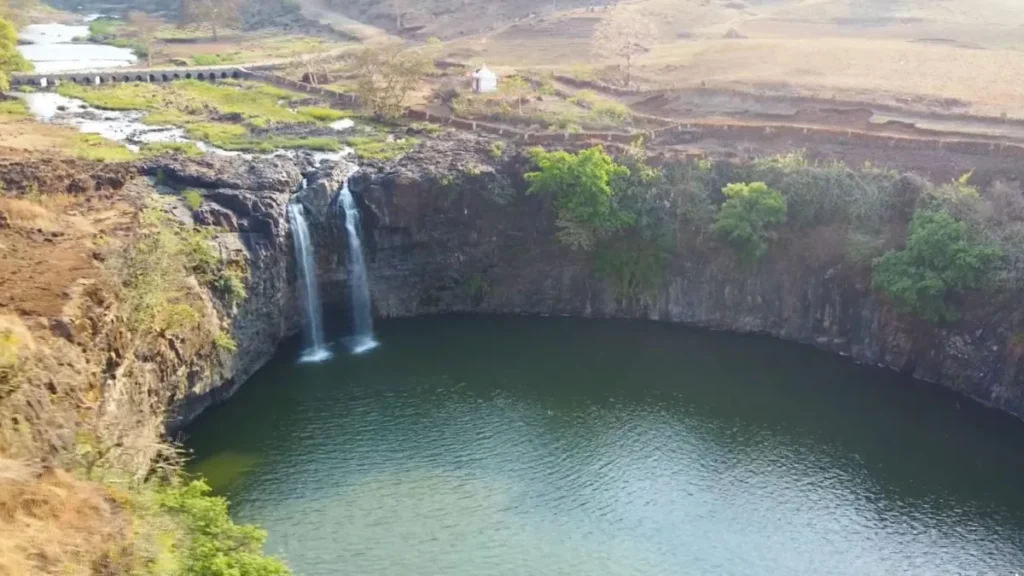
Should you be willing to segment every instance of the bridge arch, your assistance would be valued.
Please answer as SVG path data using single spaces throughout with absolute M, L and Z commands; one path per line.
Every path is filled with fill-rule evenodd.
M 122 81 L 127 83 L 128 82 L 132 81 L 131 80 L 130 76 L 126 75 L 124 77 L 123 75 Z
M 149 74 L 148 77 L 148 81 L 151 82 L 157 82 L 158 80 L 156 75 L 154 74 Z
M 227 79 L 228 77 L 228 73 L 226 72 L 221 72 L 220 78 L 223 79 Z
M 181 78 L 179 74 L 175 73 L 173 76 L 173 80 L 180 80 Z
M 239 79 L 240 75 L 238 70 L 234 70 L 231 74 L 231 78 L 235 79 Z
M 185 78 L 188 79 L 192 79 L 192 75 L 191 72 L 187 72 L 185 75 Z
M 200 81 L 205 80 L 205 74 L 201 72 L 199 72 L 197 76 L 197 79 L 200 80 Z

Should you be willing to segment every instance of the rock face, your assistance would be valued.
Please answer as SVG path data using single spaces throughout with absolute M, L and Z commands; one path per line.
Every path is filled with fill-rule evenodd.
M 981 305 L 968 305 L 969 315 L 955 327 L 937 328 L 896 313 L 886 300 L 868 288 L 868 271 L 829 256 L 809 256 L 803 251 L 819 242 L 814 238 L 780 244 L 755 270 L 739 266 L 727 249 L 680 244 L 672 256 L 661 286 L 640 298 L 621 298 L 610 281 L 595 273 L 592 257 L 571 251 L 557 242 L 552 212 L 540 197 L 526 195 L 521 158 L 494 158 L 487 142 L 467 138 L 460 142 L 432 142 L 393 165 L 365 165 L 350 184 L 362 211 L 375 312 L 384 317 L 463 311 L 652 319 L 739 332 L 762 333 L 813 345 L 938 383 L 1024 418 L 1024 345 L 1015 337 L 1008 315 Z M 328 298 L 344 296 L 344 256 L 340 257 L 324 263 L 323 278 L 339 285 L 324 291 Z M 340 247 L 345 242 L 340 235 L 331 241 Z
M 300 331 L 302 318 L 295 293 L 295 261 L 286 212 L 288 202 L 301 190 L 298 200 L 307 204 L 313 214 L 327 213 L 331 195 L 352 167 L 344 163 L 327 163 L 321 168 L 304 159 L 276 158 L 254 158 L 208 155 L 202 158 L 163 158 L 142 166 L 143 172 L 175 190 L 194 187 L 202 196 L 202 204 L 190 215 L 198 225 L 219 227 L 224 231 L 214 236 L 219 250 L 227 261 L 244 262 L 249 271 L 246 298 L 232 309 L 222 311 L 230 320 L 232 336 L 239 346 L 229 357 L 222 370 L 193 373 L 186 384 L 187 392 L 178 398 L 168 427 L 173 430 L 186 424 L 211 404 L 227 399 L 254 373 L 273 356 L 280 341 Z

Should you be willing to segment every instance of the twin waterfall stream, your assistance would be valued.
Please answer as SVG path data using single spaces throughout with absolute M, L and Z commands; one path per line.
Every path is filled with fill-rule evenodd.
M 371 305 L 367 272 L 362 248 L 359 212 L 348 186 L 347 177 L 338 194 L 338 206 L 344 218 L 348 241 L 347 268 L 350 286 L 353 322 L 353 334 L 346 342 L 352 354 L 361 354 L 379 346 L 374 338 Z M 315 254 L 304 206 L 294 199 L 288 206 L 288 213 L 296 255 L 297 268 L 304 299 L 306 316 L 305 329 L 305 349 L 301 358 L 301 362 L 321 362 L 330 358 L 332 354 L 325 343 L 321 303 L 317 278 Z M 303 180 L 301 189 L 305 189 L 307 181 Z

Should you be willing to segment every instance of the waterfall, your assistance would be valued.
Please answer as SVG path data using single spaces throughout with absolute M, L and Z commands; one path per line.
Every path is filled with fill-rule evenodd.
M 373 336 L 372 314 L 368 278 L 360 235 L 360 215 L 349 189 L 347 177 L 339 193 L 339 202 L 344 213 L 349 247 L 347 265 L 350 281 L 353 322 L 353 333 L 351 349 L 354 354 L 365 352 L 379 345 Z
M 294 241 L 299 277 L 305 295 L 307 348 L 301 361 L 316 362 L 326 359 L 331 356 L 324 343 L 321 306 L 317 281 L 314 254 L 309 230 L 302 205 L 293 200 L 288 206 L 288 215 Z

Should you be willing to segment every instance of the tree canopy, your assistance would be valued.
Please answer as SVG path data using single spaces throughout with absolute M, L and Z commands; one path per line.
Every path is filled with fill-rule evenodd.
M 15 26 L 11 21 L 0 17 L 0 92 L 9 89 L 9 72 L 31 70 L 31 65 L 21 54 L 17 48 L 17 31 Z
M 938 322 L 954 320 L 959 317 L 959 310 L 949 302 L 955 295 L 984 285 L 987 275 L 1000 252 L 991 246 L 971 239 L 966 224 L 945 212 L 933 211 L 917 211 L 912 220 L 906 248 L 901 251 L 893 251 L 873 261 L 872 286 L 889 295 L 900 309 L 914 313 L 929 321 Z
M 626 178 L 630 173 L 628 168 L 619 164 L 599 145 L 574 154 L 563 151 L 548 152 L 542 149 L 534 150 L 532 156 L 539 170 L 525 174 L 530 185 L 529 194 L 548 193 L 552 195 L 557 214 L 561 240 L 574 248 L 591 248 L 595 241 L 608 234 L 631 224 L 634 217 L 618 207 L 614 200 L 616 190 L 613 184 L 617 179 Z
M 731 183 L 722 190 L 727 199 L 719 210 L 715 226 L 715 231 L 738 250 L 742 258 L 749 263 L 757 261 L 767 250 L 775 235 L 774 229 L 786 221 L 788 208 L 786 200 L 780 192 L 770 188 L 763 182 Z

